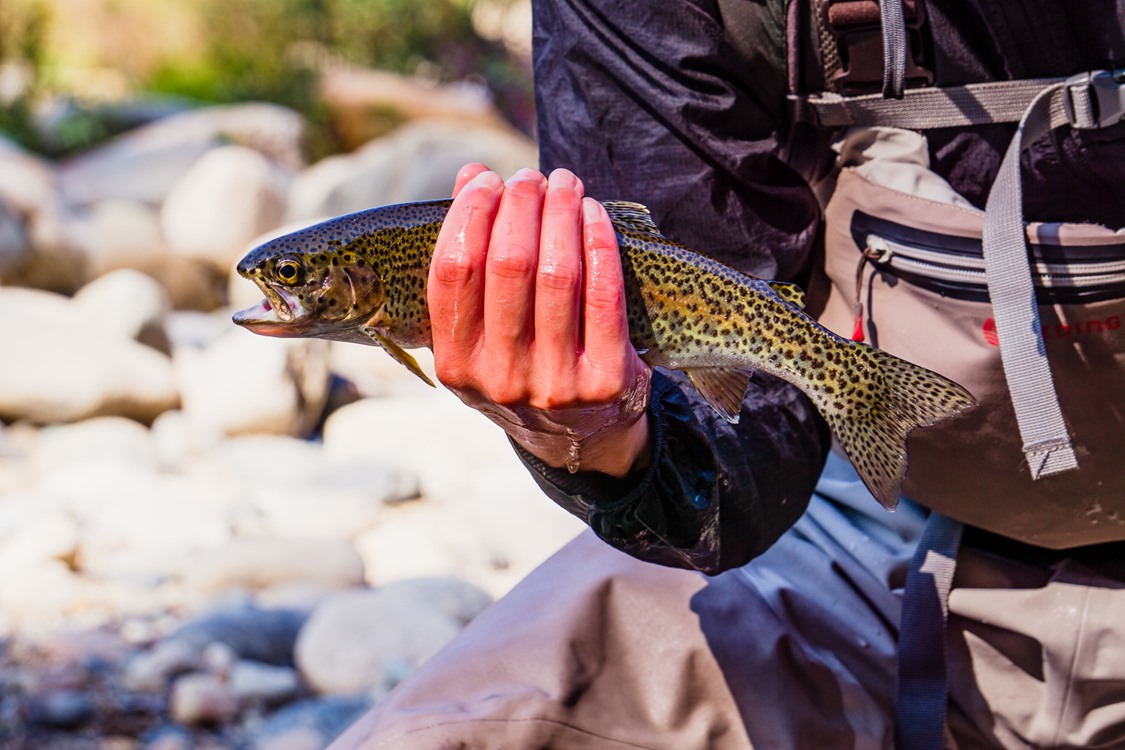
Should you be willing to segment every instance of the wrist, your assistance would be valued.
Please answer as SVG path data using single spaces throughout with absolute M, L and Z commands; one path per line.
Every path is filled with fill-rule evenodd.
M 561 436 L 547 436 L 540 434 L 531 439 L 529 435 L 509 434 L 523 449 L 554 468 L 569 468 L 579 471 L 594 471 L 618 478 L 623 478 L 634 472 L 646 468 L 651 458 L 653 438 L 647 413 L 642 411 L 636 419 L 626 424 L 616 424 L 596 432 L 581 440 L 574 440 Z

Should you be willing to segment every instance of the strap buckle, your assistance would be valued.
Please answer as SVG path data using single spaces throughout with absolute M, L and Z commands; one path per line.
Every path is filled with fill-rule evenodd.
M 863 0 L 828 0 L 823 10 L 823 22 L 834 39 L 839 57 L 839 69 L 828 80 L 829 87 L 845 95 L 858 95 L 878 92 L 882 89 L 884 78 L 884 55 L 879 4 Z M 922 29 L 926 21 L 925 7 L 921 0 L 882 0 L 888 2 L 902 2 L 907 35 L 906 65 L 905 78 L 908 87 L 923 87 L 932 85 L 935 79 L 929 59 L 928 43 Z
M 1083 129 L 1092 129 L 1108 127 L 1125 119 L 1125 67 L 1112 72 L 1105 70 L 1083 72 L 1066 79 L 1064 85 L 1063 106 L 1067 119 L 1072 127 Z

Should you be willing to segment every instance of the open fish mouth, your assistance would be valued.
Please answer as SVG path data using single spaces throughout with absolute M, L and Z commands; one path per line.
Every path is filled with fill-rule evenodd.
M 266 296 L 255 305 L 234 313 L 232 319 L 234 323 L 258 334 L 270 336 L 290 336 L 301 335 L 303 327 L 301 323 L 306 312 L 298 301 L 272 288 L 261 285 Z

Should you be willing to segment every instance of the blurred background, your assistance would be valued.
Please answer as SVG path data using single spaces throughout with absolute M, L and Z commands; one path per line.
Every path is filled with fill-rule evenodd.
M 230 273 L 237 260 L 262 238 L 325 218 L 386 203 L 447 197 L 461 164 L 481 160 L 506 175 L 536 162 L 527 0 L 0 0 L 0 748 L 131 750 L 318 750 L 578 530 L 579 524 L 543 497 L 514 457 L 502 433 L 441 389 L 433 391 L 373 347 L 259 338 L 232 325 L 231 311 L 258 302 L 258 290 Z

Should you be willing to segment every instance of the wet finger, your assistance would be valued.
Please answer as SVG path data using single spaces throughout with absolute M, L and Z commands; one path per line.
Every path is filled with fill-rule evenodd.
M 572 377 L 577 357 L 581 319 L 583 264 L 581 211 L 583 186 L 573 173 L 562 169 L 553 171 L 549 179 L 545 200 L 536 283 L 535 304 L 535 338 L 537 359 L 547 374 L 562 378 Z
M 542 204 L 546 181 L 538 171 L 527 169 L 517 173 L 506 184 L 492 229 L 485 271 L 484 308 L 484 328 L 485 344 L 491 355 L 512 365 L 526 361 L 526 348 L 534 334 L 533 323 L 534 277 L 538 259 Z
M 604 207 L 596 201 L 586 198 L 582 204 L 583 226 L 583 256 L 586 269 L 583 292 L 584 338 L 583 345 L 585 362 L 602 373 L 624 372 L 628 368 L 630 359 L 636 355 L 629 338 L 625 291 L 621 257 L 614 227 Z
M 485 171 L 478 174 L 467 183 L 453 202 L 440 231 L 430 267 L 427 294 L 438 377 L 450 385 L 450 380 L 460 377 L 471 363 L 482 337 L 486 253 L 503 186 L 500 177 L 493 172 Z
M 487 166 L 480 163 L 470 163 L 463 166 L 455 178 L 455 184 L 452 193 L 452 197 L 456 197 L 466 185 L 479 174 L 488 170 Z

